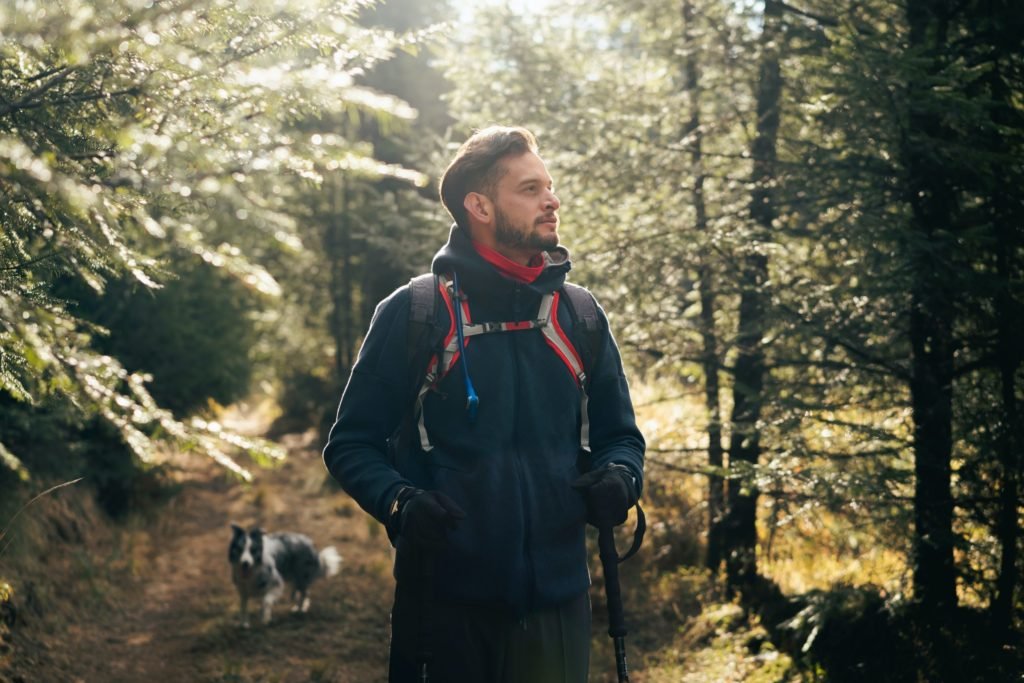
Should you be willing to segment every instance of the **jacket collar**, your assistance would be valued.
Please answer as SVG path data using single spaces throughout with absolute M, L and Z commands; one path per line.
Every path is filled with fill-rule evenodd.
M 539 300 L 541 296 L 561 288 L 571 267 L 568 249 L 561 246 L 542 254 L 544 268 L 541 274 L 531 283 L 518 282 L 505 277 L 476 251 L 468 234 L 456 224 L 452 226 L 448 241 L 435 255 L 431 269 L 434 274 L 445 274 L 458 271 L 460 285 L 471 301 L 480 301 L 490 307 L 494 306 L 501 308 L 517 289 L 525 294 L 526 298 Z M 523 305 L 531 305 L 524 300 Z

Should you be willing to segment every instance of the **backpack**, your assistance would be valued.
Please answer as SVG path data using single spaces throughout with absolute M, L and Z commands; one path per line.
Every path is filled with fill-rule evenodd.
M 417 435 L 424 450 L 432 449 L 422 421 L 422 397 L 431 386 L 442 379 L 455 363 L 455 355 L 448 359 L 447 366 L 438 370 L 436 361 L 443 356 L 455 332 L 456 319 L 452 301 L 454 289 L 445 277 L 429 273 L 412 278 L 409 285 L 410 299 L 407 341 L 408 366 L 415 374 L 415 393 L 401 423 L 387 443 L 393 463 L 399 449 Z M 590 452 L 587 404 L 591 375 L 606 337 L 593 295 L 583 287 L 565 281 L 557 294 L 565 294 L 573 323 L 572 339 L 563 336 L 561 350 L 548 341 L 577 378 L 581 390 L 583 422 L 581 432 L 580 472 L 588 471 L 585 456 Z M 632 545 L 625 555 L 618 556 L 612 535 L 601 539 L 602 561 L 607 573 L 609 565 L 616 565 L 635 555 L 642 543 L 646 528 L 645 514 L 637 502 L 637 526 L 634 532 Z M 555 304 L 543 315 L 550 295 L 545 295 L 536 320 L 516 323 L 491 323 L 481 326 L 480 333 L 542 328 L 540 319 L 555 319 L 557 312 Z M 441 300 L 449 311 L 449 328 L 444 330 L 438 323 L 437 307 Z
M 430 450 L 431 446 L 422 421 L 421 401 L 426 392 L 454 367 L 459 352 L 452 349 L 457 317 L 454 313 L 453 287 L 446 277 L 429 273 L 412 278 L 409 285 L 410 299 L 407 342 L 408 367 L 416 374 L 413 384 L 416 388 L 399 433 L 410 434 L 410 428 L 418 432 L 421 449 Z M 586 404 L 592 371 L 606 337 L 596 302 L 592 294 L 583 287 L 566 282 L 558 291 L 543 298 L 538 315 L 534 320 L 515 323 L 490 323 L 473 325 L 467 321 L 463 327 L 468 335 L 538 328 L 544 332 L 549 344 L 574 375 L 581 390 L 583 405 L 583 423 L 581 433 L 582 450 L 589 451 L 589 427 L 587 419 Z M 560 301 L 568 302 L 573 323 L 570 337 L 563 334 L 557 323 L 557 306 Z M 438 323 L 438 305 L 445 305 L 448 310 L 449 325 L 446 329 Z M 460 302 L 467 314 L 464 296 Z

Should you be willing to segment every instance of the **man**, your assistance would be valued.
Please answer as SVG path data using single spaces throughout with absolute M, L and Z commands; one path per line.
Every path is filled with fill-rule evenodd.
M 455 221 L 448 243 L 434 256 L 432 271 L 449 293 L 437 306 L 448 349 L 424 368 L 410 360 L 411 287 L 402 287 L 379 304 L 345 390 L 323 457 L 330 472 L 364 509 L 384 524 L 397 547 L 389 681 L 416 682 L 425 664 L 431 681 L 458 683 L 584 683 L 588 678 L 590 626 L 585 522 L 603 526 L 621 525 L 640 494 L 645 441 L 637 428 L 620 358 L 603 313 L 597 308 L 599 343 L 585 373 L 580 366 L 571 306 L 564 294 L 569 252 L 559 245 L 559 202 L 532 133 L 522 128 L 491 127 L 475 133 L 460 149 L 440 180 L 441 200 Z M 547 305 L 551 313 L 543 327 L 528 322 L 542 318 Z

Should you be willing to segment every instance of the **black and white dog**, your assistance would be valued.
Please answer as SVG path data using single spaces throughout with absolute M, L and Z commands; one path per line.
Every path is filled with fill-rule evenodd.
M 273 605 L 284 592 L 286 582 L 293 587 L 294 611 L 307 612 L 309 605 L 308 588 L 317 578 L 333 576 L 339 572 L 342 558 L 334 547 L 327 547 L 318 553 L 308 536 L 288 532 L 268 534 L 258 527 L 248 531 L 232 523 L 232 537 L 229 548 L 229 559 L 232 569 L 232 579 L 239 593 L 241 622 L 244 627 L 249 627 L 247 605 L 249 598 L 259 598 L 261 602 L 261 618 L 264 625 L 270 621 Z

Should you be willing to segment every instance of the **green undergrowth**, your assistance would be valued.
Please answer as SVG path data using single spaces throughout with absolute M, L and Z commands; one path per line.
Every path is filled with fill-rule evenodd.
M 720 601 L 711 589 L 706 571 L 690 568 L 682 568 L 660 578 L 656 591 L 667 599 L 661 605 L 656 635 L 648 635 L 645 640 L 652 645 L 652 637 L 658 641 L 654 648 L 642 653 L 635 667 L 642 676 L 637 679 L 646 683 L 702 683 L 706 682 L 783 683 L 809 680 L 792 659 L 774 646 L 767 631 L 756 617 L 735 603 Z M 649 621 L 637 620 L 638 634 L 653 626 Z
M 620 580 L 629 633 L 626 639 L 627 657 L 637 683 L 785 683 L 815 680 L 789 656 L 778 649 L 756 615 L 723 597 L 721 586 L 702 565 L 702 539 L 697 514 L 680 488 L 652 482 L 645 496 L 648 526 L 645 543 L 637 556 L 620 565 Z M 607 634 L 607 613 L 603 576 L 596 550 L 596 536 L 590 537 L 594 586 L 591 591 L 594 615 L 590 680 L 594 683 L 615 683 L 615 657 L 611 639 Z M 617 531 L 617 546 L 621 554 L 630 545 L 635 518 L 632 514 L 629 522 Z

